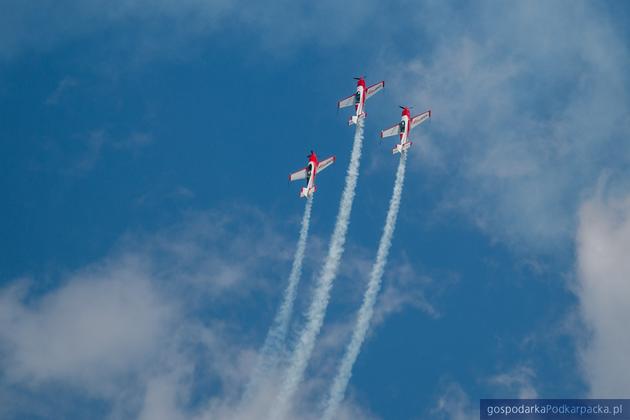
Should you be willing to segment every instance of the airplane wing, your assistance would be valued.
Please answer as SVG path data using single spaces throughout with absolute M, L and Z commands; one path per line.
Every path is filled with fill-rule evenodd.
M 366 93 L 366 99 L 368 99 L 372 96 L 379 91 L 384 88 L 385 81 L 381 81 L 381 82 L 375 84 L 367 88 Z
M 335 160 L 336 159 L 335 156 L 331 156 L 319 162 L 318 166 L 317 171 L 320 172 L 332 164 Z
M 353 94 L 348 97 L 343 99 L 338 102 L 338 108 L 342 108 L 354 105 L 355 103 L 355 94 Z
M 423 122 L 431 116 L 431 111 L 429 110 L 415 116 L 411 118 L 410 128 L 414 128 L 415 127 Z
M 289 181 L 293 181 L 298 180 L 305 179 L 307 175 L 307 169 L 305 168 L 303 169 L 302 169 L 289 175 Z
M 387 129 L 381 131 L 381 138 L 383 138 L 400 134 L 400 123 L 397 123 L 397 124 Z

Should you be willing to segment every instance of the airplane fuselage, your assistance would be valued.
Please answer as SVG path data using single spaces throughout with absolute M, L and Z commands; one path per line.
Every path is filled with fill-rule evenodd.
M 365 83 L 362 79 L 357 84 L 357 92 L 355 95 L 355 116 L 358 118 L 363 112 L 365 101 Z
M 412 145 L 409 141 L 409 132 L 412 130 L 410 125 L 411 121 L 410 113 L 408 108 L 403 108 L 401 117 L 400 128 L 400 135 L 399 133 L 400 140 L 399 144 L 396 145 L 392 151 L 394 153 L 402 153 L 403 149 L 404 151 Z
M 318 165 L 318 161 L 316 156 L 313 151 L 309 156 L 309 161 L 307 165 L 306 186 L 302 188 L 300 195 L 302 197 L 307 197 L 315 192 L 315 179 Z
M 357 84 L 357 90 L 355 94 L 355 115 L 351 117 L 349 121 L 349 125 L 357 124 L 359 119 L 363 118 L 366 114 L 365 115 L 364 110 L 366 95 L 367 90 L 365 82 L 363 78 L 359 78 Z
M 307 167 L 307 187 L 309 190 L 313 187 L 315 179 L 316 171 L 316 162 L 310 161 L 309 160 Z
M 404 109 L 402 113 L 400 125 L 401 128 L 399 136 L 400 136 L 400 144 L 402 145 L 408 141 L 408 137 L 410 130 L 410 114 L 408 109 Z

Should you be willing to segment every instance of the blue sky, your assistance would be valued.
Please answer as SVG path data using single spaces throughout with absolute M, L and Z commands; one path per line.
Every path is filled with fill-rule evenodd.
M 300 186 L 286 183 L 287 174 L 302 167 L 311 148 L 321 156 L 336 155 L 337 162 L 318 178 L 309 246 L 290 338 L 296 339 L 333 227 L 355 130 L 347 127 L 348 112 L 336 111 L 335 102 L 355 90 L 352 76 L 365 75 L 368 83 L 386 79 L 386 89 L 368 101 L 363 156 L 345 252 L 320 337 L 294 405 L 294 416 L 317 417 L 352 327 L 383 226 L 397 163 L 377 133 L 400 119 L 398 104 L 433 110 L 432 119 L 415 130 L 398 222 L 373 325 L 355 366 L 340 418 L 409 419 L 475 419 L 479 398 L 533 396 L 547 397 L 629 397 L 630 339 L 623 332 L 629 318 L 630 270 L 626 257 L 630 244 L 630 92 L 629 7 L 621 2 L 522 2 L 518 3 L 394 2 L 385 7 L 373 1 L 343 3 L 159 1 L 89 2 L 3 3 L 0 27 L 0 183 L 4 193 L 0 227 L 0 418 L 245 418 L 263 408 L 240 397 L 285 287 L 304 203 L 297 197 Z

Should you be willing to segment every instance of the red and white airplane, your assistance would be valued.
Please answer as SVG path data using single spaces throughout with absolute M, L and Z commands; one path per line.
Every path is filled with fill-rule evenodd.
M 315 179 L 316 174 L 331 165 L 336 160 L 335 156 L 329 157 L 319 162 L 316 155 L 311 149 L 310 155 L 308 156 L 308 163 L 306 167 L 289 175 L 289 181 L 293 181 L 297 180 L 306 179 L 306 187 L 301 188 L 300 197 L 305 197 L 312 196 L 316 190 Z
M 356 77 L 353 79 L 357 80 L 357 89 L 356 93 L 338 102 L 338 108 L 342 108 L 354 105 L 355 107 L 355 115 L 350 118 L 348 125 L 356 124 L 360 118 L 367 116 L 367 115 L 364 111 L 365 101 L 383 88 L 385 83 L 384 81 L 379 82 L 366 88 L 364 77 Z
M 395 146 L 392 150 L 392 154 L 400 153 L 403 151 L 408 149 L 412 144 L 408 139 L 409 133 L 412 129 L 431 117 L 431 110 L 426 111 L 413 117 L 410 116 L 409 107 L 399 106 L 403 109 L 401 119 L 399 123 L 387 129 L 381 131 L 381 138 L 392 136 L 399 134 L 400 136 L 400 143 Z

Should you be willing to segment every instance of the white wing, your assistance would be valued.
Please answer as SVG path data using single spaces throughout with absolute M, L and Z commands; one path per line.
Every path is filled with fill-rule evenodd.
M 325 159 L 319 162 L 317 171 L 320 172 L 332 164 L 335 160 L 335 156 L 331 156 L 331 157 Z
M 338 108 L 342 108 L 354 105 L 355 103 L 355 94 L 353 94 L 348 97 L 343 99 L 338 102 Z
M 307 169 L 305 168 L 303 169 L 302 169 L 289 175 L 289 181 L 293 181 L 298 180 L 305 179 L 307 174 Z
M 410 128 L 413 128 L 420 124 L 426 120 L 431 117 L 431 111 L 429 110 L 422 113 L 420 114 L 415 116 L 411 119 Z
M 368 99 L 372 96 L 379 91 L 384 88 L 385 81 L 381 81 L 381 82 L 375 84 L 367 88 L 366 93 L 366 99 Z
M 392 127 L 381 131 L 381 138 L 383 138 L 400 134 L 400 123 L 395 124 L 397 125 L 392 126 Z

